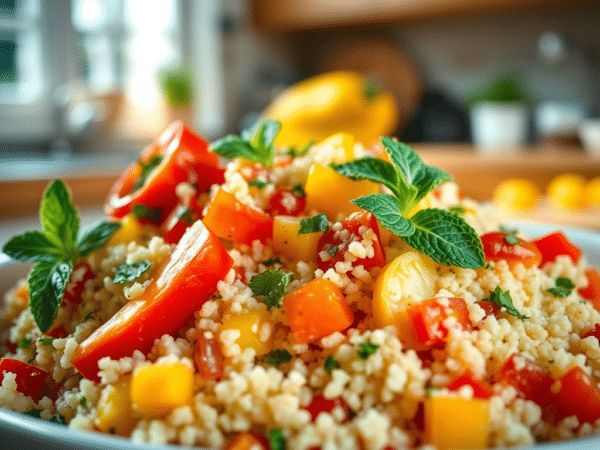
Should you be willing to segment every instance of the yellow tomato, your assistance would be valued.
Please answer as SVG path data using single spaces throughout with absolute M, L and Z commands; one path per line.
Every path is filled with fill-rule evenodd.
M 499 206 L 508 211 L 520 211 L 530 209 L 536 206 L 541 195 L 539 187 L 532 181 L 527 179 L 509 179 L 500 183 L 494 190 L 493 199 Z
M 566 173 L 567 174 L 562 174 L 552 179 L 547 189 L 548 196 L 555 205 L 561 208 L 574 209 L 579 208 L 584 206 L 584 192 L 586 181 L 584 177 L 578 174 Z
M 591 180 L 586 184 L 584 194 L 585 204 L 591 206 L 596 207 L 600 207 L 600 177 L 596 177 Z

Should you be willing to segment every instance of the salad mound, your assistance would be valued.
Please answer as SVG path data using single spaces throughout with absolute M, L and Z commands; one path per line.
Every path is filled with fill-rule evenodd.
M 14 259 L 34 263 L 28 276 L 6 294 L 2 314 L 4 355 L 0 361 L 0 406 L 69 427 L 126 436 L 135 441 L 239 450 L 312 449 L 490 448 L 532 444 L 598 434 L 600 427 L 600 274 L 560 230 L 534 239 L 502 225 L 491 208 L 463 197 L 448 173 L 425 164 L 412 148 L 388 137 L 366 148 L 343 132 L 303 148 L 275 146 L 281 125 L 269 119 L 244 132 L 209 143 L 176 121 L 125 170 L 106 198 L 106 221 L 82 229 L 66 183 L 56 179 L 46 190 L 40 206 L 41 231 L 30 231 L 11 239 L 2 250 Z

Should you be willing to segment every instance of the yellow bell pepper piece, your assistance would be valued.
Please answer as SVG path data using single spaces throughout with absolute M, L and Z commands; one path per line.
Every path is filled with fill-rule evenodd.
M 133 374 L 131 386 L 131 396 L 133 407 L 136 411 L 146 416 L 157 416 L 167 414 L 172 410 L 192 403 L 194 384 L 194 372 L 187 365 L 180 363 L 154 364 L 137 368 Z
M 314 164 L 309 172 L 306 184 L 304 189 L 306 193 L 306 206 L 308 211 L 315 210 L 324 212 L 330 220 L 335 220 L 339 212 L 345 216 L 363 210 L 349 201 L 365 195 L 374 194 L 378 192 L 378 186 L 377 184 L 367 180 L 356 181 L 338 173 L 332 168 L 323 166 L 319 164 Z
M 321 74 L 303 81 L 285 90 L 264 112 L 263 117 L 280 120 L 282 124 L 281 130 L 275 140 L 278 144 L 288 146 L 301 146 L 313 141 L 321 141 L 334 133 L 341 132 L 353 134 L 357 141 L 368 145 L 383 135 L 389 135 L 395 130 L 399 119 L 398 109 L 391 94 L 374 88 L 373 83 L 362 75 L 354 72 L 340 71 Z
M 321 232 L 308 233 L 299 235 L 300 225 L 301 218 L 288 216 L 275 216 L 273 223 L 273 247 L 275 251 L 282 254 L 290 260 L 301 261 L 309 261 L 315 258 L 317 251 L 318 242 L 323 233 Z
M 425 439 L 427 443 L 441 450 L 470 449 L 479 449 L 486 448 L 489 431 L 489 408 L 488 401 L 483 399 L 466 399 L 455 397 L 433 397 L 425 398 L 424 409 Z
M 337 133 L 318 143 L 313 147 L 313 151 L 318 154 L 320 150 L 330 153 L 333 150 L 334 155 L 333 160 L 336 164 L 344 163 L 355 159 L 354 148 L 355 140 L 353 136 L 347 133 Z
M 127 214 L 122 220 L 122 225 L 120 229 L 115 232 L 106 244 L 107 247 L 114 246 L 122 243 L 127 244 L 133 241 L 140 243 L 147 241 L 150 236 L 159 235 L 158 230 L 155 226 L 147 224 L 143 224 L 132 214 Z
M 236 339 L 235 343 L 239 345 L 242 351 L 248 348 L 253 348 L 257 357 L 268 353 L 272 350 L 271 337 L 263 342 L 260 335 L 263 324 L 270 321 L 270 314 L 265 310 L 252 310 L 247 312 L 231 316 L 224 318 L 221 328 L 221 332 L 224 330 L 240 330 L 240 336 Z
M 422 301 L 431 298 L 435 295 L 435 280 L 437 276 L 435 266 L 432 260 L 415 251 L 407 251 L 386 265 L 376 280 L 372 300 L 373 315 L 378 327 L 393 325 L 397 328 L 401 339 L 410 344 L 414 343 L 412 328 L 407 312 L 409 307 Z
M 128 436 L 134 428 L 136 421 L 133 417 L 130 389 L 131 381 L 131 376 L 126 376 L 113 385 L 103 389 L 96 411 L 95 425 L 101 432 L 117 434 L 123 436 Z

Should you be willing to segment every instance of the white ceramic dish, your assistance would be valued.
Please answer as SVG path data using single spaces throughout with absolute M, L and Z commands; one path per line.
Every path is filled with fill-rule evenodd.
M 123 438 L 97 433 L 71 430 L 63 426 L 9 411 L 0 408 L 0 448 L 15 450 L 107 450 L 111 449 L 138 450 L 150 447 L 153 450 L 172 450 L 183 447 L 137 444 Z M 600 233 L 588 230 L 542 224 L 514 224 L 525 232 L 531 237 L 536 237 L 560 229 L 576 244 L 582 248 L 590 264 L 600 268 Z M 20 278 L 26 275 L 28 269 L 26 265 L 11 262 L 6 259 L 4 255 L 0 254 L 0 290 L 2 294 Z M 532 450 L 600 450 L 600 436 L 592 438 L 533 446 Z

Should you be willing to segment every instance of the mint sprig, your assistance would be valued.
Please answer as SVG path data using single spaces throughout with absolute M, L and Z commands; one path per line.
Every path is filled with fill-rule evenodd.
M 263 301 L 269 310 L 275 307 L 280 307 L 287 285 L 292 281 L 293 275 L 292 273 L 285 273 L 279 270 L 267 270 L 252 277 L 248 286 L 249 286 L 255 296 L 264 296 Z
M 573 290 L 574 290 L 576 286 L 570 278 L 566 277 L 558 277 L 555 281 L 555 287 L 548 289 L 547 291 L 552 294 L 556 297 L 564 298 L 571 294 Z
M 147 259 L 143 261 L 137 262 L 129 264 L 124 264 L 117 267 L 113 283 L 120 284 L 135 280 L 150 268 L 151 264 Z
M 491 291 L 488 298 L 483 299 L 483 301 L 489 302 L 493 303 L 502 308 L 505 308 L 506 312 L 516 317 L 521 320 L 528 319 L 530 318 L 522 314 L 518 311 L 514 305 L 509 291 L 502 291 L 498 285 L 493 292 Z
M 69 190 L 62 180 L 54 180 L 46 189 L 40 207 L 40 219 L 43 231 L 30 231 L 9 240 L 3 247 L 3 252 L 13 259 L 26 262 L 36 262 L 29 274 L 28 279 L 29 306 L 36 323 L 42 333 L 46 332 L 52 324 L 56 316 L 75 263 L 96 249 L 104 245 L 113 234 L 121 227 L 120 223 L 103 222 L 79 232 L 80 223 L 78 214 L 73 204 Z
M 301 219 L 300 224 L 300 228 L 297 235 L 318 232 L 327 232 L 329 228 L 329 223 L 325 214 L 321 213 L 309 218 Z
M 221 139 L 214 142 L 210 145 L 210 151 L 228 158 L 242 157 L 242 158 L 260 163 L 266 167 L 273 167 L 274 151 L 273 145 L 275 137 L 279 132 L 281 128 L 281 123 L 276 120 L 266 120 L 259 123 L 252 128 L 242 131 L 241 135 L 229 135 Z
M 336 171 L 355 180 L 367 180 L 382 184 L 390 190 L 392 194 L 373 194 L 353 199 L 352 203 L 373 213 L 384 227 L 405 240 L 407 244 L 441 264 L 470 268 L 480 268 L 486 263 L 481 242 L 475 230 L 461 217 L 448 211 L 432 208 L 419 211 L 412 216 L 409 215 L 419 201 L 440 184 L 451 179 L 450 175 L 439 169 L 425 165 L 416 152 L 407 145 L 386 137 L 381 137 L 383 146 L 389 156 L 391 163 L 372 157 L 368 157 L 342 164 L 332 166 Z

